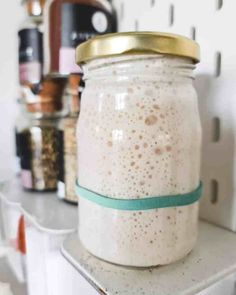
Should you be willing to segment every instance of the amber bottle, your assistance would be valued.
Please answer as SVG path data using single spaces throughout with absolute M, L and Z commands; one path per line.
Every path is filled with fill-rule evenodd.
M 114 22 L 114 11 L 110 3 L 105 0 L 49 0 L 45 7 L 44 19 L 45 25 L 45 36 L 44 40 L 45 44 L 45 74 L 66 75 L 73 73 L 80 73 L 81 71 L 75 62 L 75 49 L 79 44 L 96 35 L 109 33 L 115 31 Z

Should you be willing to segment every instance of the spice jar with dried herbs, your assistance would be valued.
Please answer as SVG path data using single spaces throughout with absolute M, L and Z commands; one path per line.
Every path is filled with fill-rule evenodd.
M 110 3 L 106 0 L 50 0 L 46 3 L 44 16 L 45 28 L 44 41 L 45 47 L 45 65 L 44 63 L 45 74 L 53 73 L 57 75 L 68 75 L 72 73 L 81 73 L 81 69 L 75 62 L 75 49 L 77 45 L 96 35 L 109 33 L 115 30 L 115 16 L 114 11 Z
M 59 153 L 60 132 L 58 127 L 60 118 L 62 111 L 62 101 L 64 90 L 66 83 L 66 79 L 59 79 L 56 81 L 49 78 L 45 80 L 39 95 L 35 95 L 34 101 L 32 98 L 32 92 L 30 97 L 25 96 L 26 104 L 24 119 L 17 127 L 19 152 L 21 163 L 21 175 L 23 188 L 38 191 L 52 191 L 57 189 Z
M 61 142 L 60 147 L 60 156 L 58 181 L 58 197 L 67 201 L 71 203 L 78 204 L 78 199 L 75 192 L 75 186 L 77 174 L 77 156 L 76 133 L 76 127 L 80 106 L 80 96 L 83 89 L 83 84 L 82 75 L 78 74 L 71 74 L 68 78 L 68 82 L 66 90 L 66 94 L 67 108 L 69 112 L 68 116 L 61 119 L 60 124 L 61 135 L 60 138 Z
M 19 40 L 19 80 L 21 85 L 29 85 L 36 84 L 40 82 L 42 76 L 43 62 L 43 44 L 42 21 L 42 13 L 45 0 L 25 0 L 21 3 L 24 5 L 27 12 L 27 17 L 25 21 L 21 24 L 18 32 Z

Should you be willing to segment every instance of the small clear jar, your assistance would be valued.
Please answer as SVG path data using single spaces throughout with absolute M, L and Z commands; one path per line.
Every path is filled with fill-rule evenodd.
M 198 229 L 198 199 L 200 195 L 200 167 L 201 129 L 196 92 L 193 85 L 195 64 L 198 60 L 198 44 L 184 37 L 168 34 L 152 33 L 121 33 L 95 38 L 77 48 L 77 61 L 83 64 L 85 89 L 82 95 L 80 117 L 77 130 L 78 158 L 79 234 L 80 239 L 86 249 L 99 258 L 122 265 L 142 267 L 167 264 L 182 258 L 192 250 L 196 242 Z
M 64 114 L 63 105 L 63 94 L 66 83 L 66 79 L 57 79 L 55 80 L 48 77 L 41 86 L 42 87 L 38 95 L 34 95 L 30 92 L 25 92 L 24 101 L 25 99 L 25 110 L 22 114 L 23 119 L 18 121 L 17 131 L 18 137 L 18 151 L 21 162 L 21 172 L 22 186 L 26 189 L 38 191 L 55 191 L 57 188 L 57 184 L 59 165 L 61 161 L 60 156 L 60 150 L 61 136 L 59 128 L 60 117 Z
M 27 114 L 27 123 L 17 127 L 18 139 L 18 143 L 20 146 L 21 174 L 22 186 L 26 189 L 38 191 L 55 191 L 57 187 L 58 159 L 59 154 L 58 151 L 59 135 L 58 120 L 55 120 L 55 116 L 50 116 L 42 115 L 40 119 L 31 114 Z
M 58 197 L 70 203 L 74 204 L 78 204 L 78 199 L 75 192 L 75 185 L 77 177 L 77 156 L 76 133 L 76 126 L 79 114 L 80 106 L 80 98 L 83 87 L 82 74 L 72 74 L 68 76 L 68 82 L 65 95 L 66 97 L 68 113 L 65 117 L 60 120 L 61 140 L 61 158 L 64 160 L 62 161 L 59 169 L 58 190 Z

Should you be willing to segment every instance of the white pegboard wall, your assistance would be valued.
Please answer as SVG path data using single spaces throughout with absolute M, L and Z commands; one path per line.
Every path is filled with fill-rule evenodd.
M 236 206 L 235 167 L 236 161 L 235 157 L 236 151 L 235 143 L 236 139 L 236 124 L 235 120 L 236 108 L 236 44 L 235 35 L 236 19 L 235 15 L 236 5 L 236 0 L 114 0 L 118 15 L 119 23 L 119 31 L 160 31 L 181 34 L 194 39 L 201 45 L 201 62 L 197 67 L 196 85 L 199 95 L 199 104 L 203 128 L 203 147 L 202 176 L 204 184 L 204 195 L 201 202 L 200 214 L 202 218 L 236 231 Z

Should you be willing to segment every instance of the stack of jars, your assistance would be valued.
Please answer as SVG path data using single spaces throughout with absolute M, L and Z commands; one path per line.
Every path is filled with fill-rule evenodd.
M 16 140 L 17 154 L 20 160 L 22 187 L 28 190 L 41 191 L 58 191 L 58 197 L 73 203 L 77 203 L 77 198 L 74 190 L 76 179 L 76 150 L 75 129 L 80 107 L 80 93 L 83 87 L 81 68 L 75 64 L 75 47 L 95 35 L 108 33 L 116 30 L 116 20 L 114 12 L 110 3 L 105 1 L 75 0 L 49 0 L 45 4 L 45 0 L 23 0 L 22 4 L 27 12 L 27 16 L 19 31 L 19 71 L 20 93 L 19 106 L 20 112 L 16 126 Z

